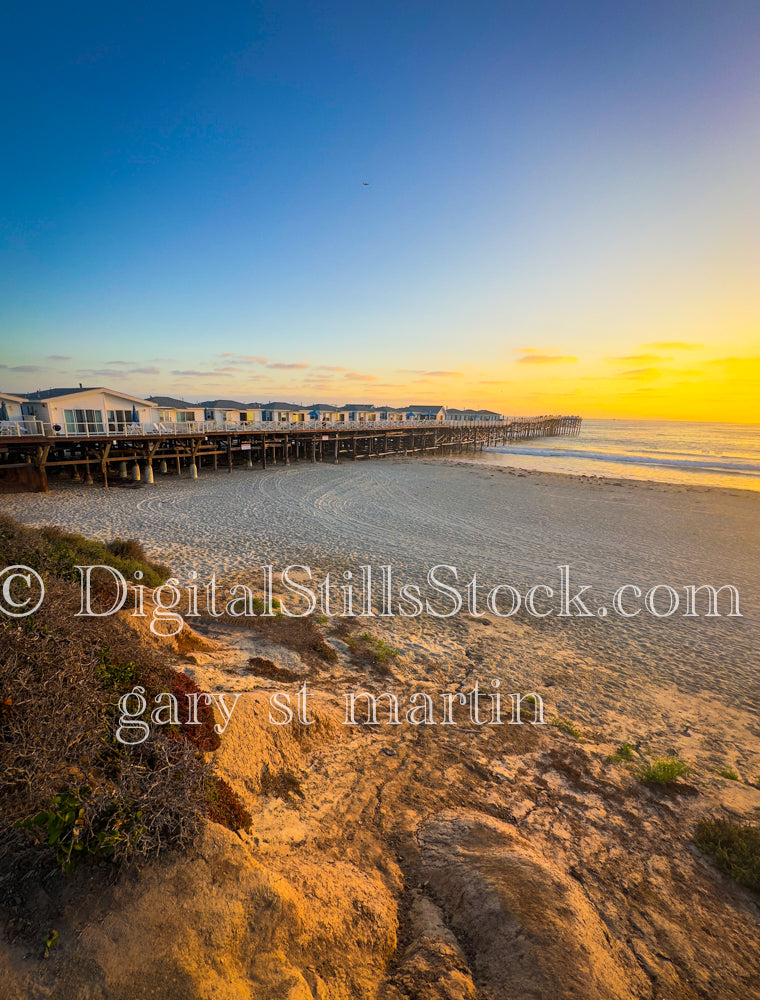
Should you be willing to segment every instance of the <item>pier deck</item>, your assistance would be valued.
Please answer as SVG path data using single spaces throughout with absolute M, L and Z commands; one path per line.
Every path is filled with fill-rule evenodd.
M 154 473 L 198 476 L 199 471 L 273 465 L 302 461 L 351 461 L 429 453 L 441 456 L 543 437 L 578 435 L 581 427 L 581 417 L 551 416 L 528 419 L 518 418 L 497 422 L 460 424 L 420 421 L 385 425 L 339 426 L 260 426 L 187 431 L 162 429 L 135 433 L 132 427 L 119 432 L 79 435 L 58 433 L 47 427 L 46 433 L 17 435 L 0 433 L 0 487 L 7 490 L 48 491 L 50 481 L 68 472 L 76 480 L 108 487 L 115 479 L 153 482 Z

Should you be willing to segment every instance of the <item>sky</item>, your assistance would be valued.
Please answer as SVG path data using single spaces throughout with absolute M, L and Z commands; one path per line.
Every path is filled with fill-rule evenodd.
M 760 7 L 755 0 L 583 0 L 387 2 L 92 2 L 24 4 L 11 0 L 0 11 L 0 388 L 13 392 L 79 384 L 120 388 L 129 393 L 254 401 L 420 403 L 489 407 L 505 414 L 578 413 L 582 416 L 760 421 Z

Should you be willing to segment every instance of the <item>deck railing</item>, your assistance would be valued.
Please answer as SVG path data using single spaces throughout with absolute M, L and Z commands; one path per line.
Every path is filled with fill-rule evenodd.
M 299 421 L 232 422 L 210 421 L 188 422 L 148 422 L 105 425 L 99 422 L 77 422 L 73 424 L 53 424 L 30 418 L 0 422 L 0 437 L 42 436 L 55 438 L 70 437 L 124 438 L 163 435 L 257 432 L 267 431 L 284 433 L 299 430 L 327 432 L 345 430 L 357 431 L 449 427 L 457 428 L 499 426 L 509 423 L 531 422 L 538 418 L 517 418 L 470 420 L 365 420 L 323 421 L 319 420 Z

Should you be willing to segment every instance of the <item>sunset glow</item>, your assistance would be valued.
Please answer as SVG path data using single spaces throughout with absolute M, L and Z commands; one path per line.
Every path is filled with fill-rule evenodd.
M 759 422 L 760 384 L 760 258 L 758 254 L 758 13 L 756 4 L 565 5 L 549 1 L 533 5 L 483 4 L 470 15 L 455 3 L 388 5 L 372 12 L 341 3 L 310 6 L 231 3 L 222 19 L 204 4 L 52 9 L 44 30 L 19 6 L 1 43 L 3 76 L 14 101 L 4 123 L 0 223 L 0 388 L 15 393 L 82 383 L 197 400 L 412 403 L 486 407 L 511 415 L 566 411 L 588 416 Z

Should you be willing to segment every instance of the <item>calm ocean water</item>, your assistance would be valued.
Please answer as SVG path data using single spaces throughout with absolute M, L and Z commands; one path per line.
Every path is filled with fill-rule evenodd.
M 489 462 L 525 469 L 679 483 L 698 484 L 760 491 L 760 425 L 612 420 L 584 420 L 581 435 L 576 438 L 546 439 L 490 449 L 483 452 L 483 458 Z

